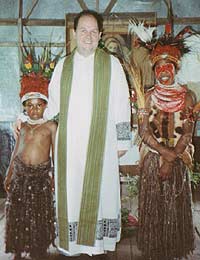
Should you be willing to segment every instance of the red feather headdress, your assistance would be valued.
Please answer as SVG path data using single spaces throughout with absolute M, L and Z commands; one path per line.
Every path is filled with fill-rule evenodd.
M 21 84 L 21 89 L 19 95 L 21 99 L 22 104 L 27 100 L 33 98 L 40 98 L 48 102 L 48 87 L 50 79 L 56 64 L 61 55 L 62 51 L 58 54 L 56 55 L 54 59 L 51 59 L 51 53 L 50 48 L 46 47 L 44 47 L 43 51 L 41 55 L 41 56 L 36 57 L 35 51 L 35 47 L 30 47 L 29 51 L 24 47 L 22 50 L 23 58 L 23 62 L 21 67 L 22 75 L 20 82 Z

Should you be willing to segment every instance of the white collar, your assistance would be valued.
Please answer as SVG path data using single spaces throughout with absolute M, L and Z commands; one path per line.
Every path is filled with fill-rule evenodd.
M 85 61 L 90 60 L 94 58 L 95 52 L 94 52 L 91 54 L 87 56 L 84 56 L 81 54 L 76 50 L 75 55 L 76 58 L 81 61 L 81 60 Z

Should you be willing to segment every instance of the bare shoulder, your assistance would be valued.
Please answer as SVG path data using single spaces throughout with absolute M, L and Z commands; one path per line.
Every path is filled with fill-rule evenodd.
M 57 129 L 57 123 L 54 121 L 47 121 L 45 124 L 46 127 L 51 131 L 55 132 Z
M 186 106 L 192 106 L 192 107 L 197 103 L 197 99 L 196 95 L 192 90 L 187 88 L 186 97 Z

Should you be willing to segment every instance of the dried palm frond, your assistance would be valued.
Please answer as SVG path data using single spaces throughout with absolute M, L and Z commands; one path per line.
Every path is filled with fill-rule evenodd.
M 130 77 L 131 82 L 134 87 L 137 97 L 137 101 L 138 108 L 144 108 L 145 106 L 145 99 L 144 88 L 142 84 L 142 77 L 141 72 L 139 68 L 135 63 L 133 59 L 132 59 L 130 63 L 126 63 L 124 64 L 125 68 L 127 71 Z

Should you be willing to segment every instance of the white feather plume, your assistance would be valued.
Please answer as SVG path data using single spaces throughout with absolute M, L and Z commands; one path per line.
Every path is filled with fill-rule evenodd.
M 140 41 L 147 42 L 151 41 L 153 36 L 153 32 L 155 31 L 156 27 L 149 27 L 151 26 L 146 27 L 144 26 L 144 22 L 141 22 L 137 23 L 133 20 L 130 20 L 129 23 L 128 28 L 128 32 L 130 33 L 134 33 L 142 40 Z
M 199 74 L 200 68 L 200 35 L 198 34 L 190 36 L 184 40 L 184 44 L 188 47 L 189 47 L 190 51 L 183 56 L 181 60 L 181 64 L 180 69 L 177 74 L 177 77 L 180 82 L 186 84 L 188 84 L 188 82 L 200 82 L 200 72 Z
M 200 53 L 200 36 L 199 34 L 195 34 L 191 36 L 186 38 L 184 41 L 184 43 L 188 48 L 189 46 L 190 52 L 195 53 Z

